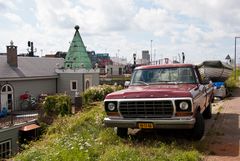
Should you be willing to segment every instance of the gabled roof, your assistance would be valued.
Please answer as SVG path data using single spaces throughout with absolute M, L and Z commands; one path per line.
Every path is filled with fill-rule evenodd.
M 72 68 L 70 69 L 80 68 L 91 69 L 92 67 L 91 62 L 89 58 L 87 53 L 86 48 L 83 42 L 79 32 L 79 26 L 75 26 L 76 31 L 75 32 L 74 36 L 67 54 L 65 58 L 64 65 L 65 68 Z
M 8 65 L 7 60 L 7 56 L 0 56 L 0 80 L 3 79 L 25 78 L 40 77 L 47 77 L 56 76 L 57 78 L 57 72 L 56 74 L 55 69 L 63 66 L 64 60 L 63 58 L 50 58 L 40 57 L 42 58 L 36 57 L 18 57 L 18 67 L 12 67 Z

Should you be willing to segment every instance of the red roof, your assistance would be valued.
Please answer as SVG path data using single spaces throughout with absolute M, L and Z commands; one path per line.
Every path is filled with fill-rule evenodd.
M 162 65 L 148 65 L 136 67 L 135 69 L 148 69 L 163 68 L 167 68 L 182 67 L 192 67 L 195 65 L 191 64 L 164 64 Z

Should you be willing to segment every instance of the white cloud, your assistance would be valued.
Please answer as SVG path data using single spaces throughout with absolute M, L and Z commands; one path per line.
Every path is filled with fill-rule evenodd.
M 135 16 L 134 22 L 142 29 L 146 31 L 151 32 L 155 35 L 157 36 L 161 36 L 171 34 L 177 27 L 173 24 L 176 24 L 176 19 L 165 10 L 163 9 L 147 9 L 141 8 L 137 14 Z
M 23 23 L 23 21 L 21 17 L 20 16 L 13 13 L 10 13 L 8 12 L 1 15 L 6 18 L 12 22 L 15 23 Z
M 124 30 L 130 30 L 135 9 L 135 8 L 132 0 L 130 1 L 118 0 L 113 2 L 109 0 L 103 1 L 91 0 L 87 1 L 83 0 L 75 2 L 71 2 L 62 0 L 54 0 L 52 1 L 42 0 L 40 1 L 36 1 L 36 16 L 38 23 L 38 29 L 48 37 L 50 37 L 45 41 L 49 42 L 49 38 L 54 37 L 52 36 L 63 38 L 62 40 L 57 39 L 61 44 L 65 43 L 66 44 L 61 46 L 60 51 L 65 45 L 65 50 L 67 50 L 69 44 L 68 43 L 72 38 L 74 31 L 73 27 L 77 24 L 80 26 L 80 32 L 84 40 L 86 40 L 85 45 L 94 50 L 103 50 L 102 53 L 106 48 L 109 52 L 113 52 L 122 46 L 121 42 L 127 42 L 127 38 L 125 38 L 121 32 L 124 32 Z
M 8 1 L 4 0 L 0 0 L 0 13 L 1 11 L 5 12 L 3 11 L 13 10 L 17 9 L 17 8 L 14 2 L 9 0 Z
M 231 53 L 233 48 L 228 42 L 240 32 L 240 12 L 239 14 L 240 1 L 234 0 L 224 0 L 220 1 L 214 0 L 204 0 L 200 1 L 190 0 L 142 0 L 140 6 L 137 0 L 74 0 L 36 0 L 29 3 L 22 0 L 12 1 L 0 0 L 0 12 L 2 16 L 0 20 L 7 19 L 6 24 L 0 24 L 1 29 L 0 32 L 1 37 L 0 44 L 6 44 L 0 47 L 1 51 L 5 51 L 5 45 L 9 44 L 10 40 L 14 41 L 21 53 L 26 51 L 26 44 L 28 40 L 33 41 L 39 52 L 42 48 L 43 53 L 53 53 L 59 50 L 63 51 L 67 51 L 71 40 L 75 31 L 74 26 L 79 24 L 81 35 L 85 44 L 89 50 L 94 50 L 98 52 L 108 52 L 114 56 L 120 48 L 120 55 L 132 60 L 132 53 L 137 52 L 139 59 L 141 56 L 141 50 L 150 49 L 150 40 L 153 40 L 153 49 L 156 49 L 156 58 L 167 57 L 171 59 L 183 51 L 185 52 L 187 61 L 192 62 L 207 59 L 218 58 L 216 54 L 222 57 L 225 57 L 226 52 Z
M 240 29 L 239 24 L 240 26 L 240 12 L 239 14 L 240 1 L 234 0 L 220 0 L 222 1 L 214 0 L 210 0 L 212 1 L 206 0 L 199 1 L 191 0 L 167 0 L 169 1 L 161 0 L 153 0 L 156 4 L 162 7 L 167 9 L 168 11 L 179 15 L 179 14 L 198 19 L 204 22 L 213 30 L 224 30 L 227 32 L 231 33 L 238 32 Z

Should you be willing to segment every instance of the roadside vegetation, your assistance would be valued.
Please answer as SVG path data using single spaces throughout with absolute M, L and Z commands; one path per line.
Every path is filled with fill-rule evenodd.
M 106 95 L 115 91 L 117 91 L 123 89 L 123 87 L 119 85 L 98 85 L 100 86 L 92 87 L 90 88 L 85 91 L 82 95 L 84 102 L 85 105 L 89 104 L 89 103 L 97 101 L 101 101 L 104 100 L 104 99 Z
M 26 146 L 24 151 L 17 155 L 13 160 L 25 160 L 23 161 L 42 160 L 64 161 L 71 160 L 95 160 L 110 161 L 114 160 L 118 161 L 129 160 L 137 161 L 160 160 L 189 161 L 200 160 L 202 159 L 202 155 L 197 149 L 196 143 L 190 141 L 182 142 L 180 145 L 175 139 L 166 141 L 164 138 L 157 138 L 135 139 L 130 137 L 127 139 L 120 139 L 112 128 L 105 128 L 103 125 L 103 119 L 105 115 L 102 107 L 103 105 L 101 101 L 90 105 L 89 109 L 85 109 L 85 111 L 72 116 L 65 116 L 57 119 L 48 129 L 46 133 L 39 141 L 33 142 Z
M 60 115 L 46 130 L 45 134 L 36 142 L 32 142 L 24 147 L 25 150 L 14 157 L 13 160 L 22 160 L 26 161 L 39 160 L 67 161 L 73 160 L 110 161 L 150 161 L 148 160 L 157 161 L 173 161 L 197 161 L 203 159 L 203 153 L 205 145 L 204 141 L 193 142 L 184 138 L 177 138 L 171 137 L 171 133 L 167 136 L 163 136 L 150 133 L 150 134 L 139 136 L 130 135 L 128 138 L 124 139 L 119 138 L 113 128 L 105 128 L 103 124 L 103 118 L 105 117 L 105 113 L 103 109 L 103 101 L 95 102 L 91 102 L 90 99 L 88 103 L 82 111 L 74 115 Z M 105 97 L 101 97 L 100 101 Z M 97 89 L 105 91 L 100 88 Z M 96 91 L 92 93 L 95 95 Z
M 237 69 L 236 74 L 237 81 L 236 79 L 235 81 L 235 71 L 233 71 L 230 77 L 225 81 L 226 85 L 226 86 L 230 92 L 234 90 L 235 88 L 239 86 L 239 82 L 240 80 L 238 80 L 240 75 L 240 69 Z

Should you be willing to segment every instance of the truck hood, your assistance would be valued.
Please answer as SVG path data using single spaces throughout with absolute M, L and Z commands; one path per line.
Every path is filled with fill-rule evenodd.
M 150 98 L 161 98 L 180 97 L 192 97 L 191 91 L 192 91 L 198 86 L 195 84 L 179 84 L 175 85 L 159 85 L 139 86 L 130 86 L 129 88 L 108 94 L 105 99 L 123 99 Z

